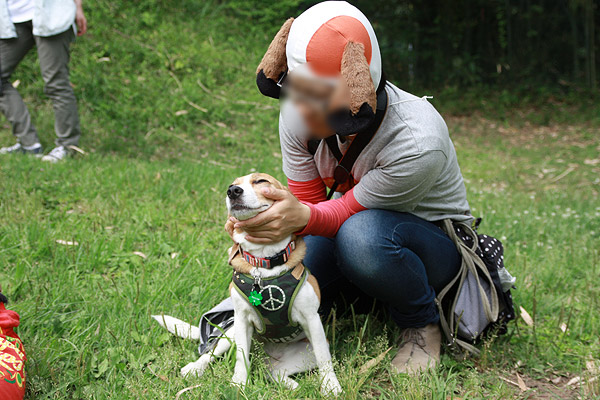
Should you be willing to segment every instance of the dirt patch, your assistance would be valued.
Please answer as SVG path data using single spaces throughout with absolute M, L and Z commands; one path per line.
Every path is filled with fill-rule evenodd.
M 584 124 L 561 124 L 535 125 L 527 121 L 519 123 L 508 121 L 499 122 L 476 114 L 472 116 L 445 116 L 451 134 L 455 137 L 478 135 L 483 137 L 487 136 L 500 137 L 511 145 L 522 147 L 536 147 L 542 144 L 555 143 L 562 146 L 567 145 L 583 148 L 591 146 L 598 146 L 599 151 L 598 138 L 600 134 L 600 127 Z
M 596 379 L 588 377 L 587 381 L 577 376 L 557 376 L 549 378 L 536 379 L 526 375 L 520 375 L 514 374 L 510 376 L 502 376 L 501 379 L 513 387 L 518 398 L 534 400 L 544 400 L 557 399 L 566 400 L 588 398 L 594 398 L 598 393 L 598 387 L 595 385 Z
M 542 400 L 549 399 L 579 399 L 579 391 L 573 386 L 568 386 L 567 383 L 569 380 L 562 377 L 554 378 L 554 382 L 550 381 L 537 379 L 537 380 L 524 375 L 523 380 L 533 393 L 531 395 L 528 399 L 538 399 Z

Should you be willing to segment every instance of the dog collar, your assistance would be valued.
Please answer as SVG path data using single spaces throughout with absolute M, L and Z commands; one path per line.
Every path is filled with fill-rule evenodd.
M 291 252 L 295 250 L 296 247 L 294 239 L 286 246 L 286 248 L 272 257 L 264 258 L 257 257 L 247 252 L 242 249 L 242 254 L 244 258 L 247 262 L 253 266 L 268 269 L 285 264 L 289 259 Z

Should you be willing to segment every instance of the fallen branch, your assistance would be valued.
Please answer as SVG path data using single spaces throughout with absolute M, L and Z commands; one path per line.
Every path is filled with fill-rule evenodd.
M 207 126 L 212 129 L 215 130 L 217 130 L 217 127 L 216 127 L 212 124 L 207 121 L 203 120 L 200 120 L 200 121 L 203 125 Z
M 188 391 L 192 390 L 201 386 L 201 384 L 196 385 L 192 386 L 183 389 L 176 393 L 176 398 L 174 399 L 178 400 L 182 394 Z
M 380 354 L 376 357 L 371 359 L 364 364 L 360 369 L 359 371 L 359 375 L 361 375 L 367 372 L 372 368 L 379 364 L 392 348 L 393 347 L 389 347 L 389 348 Z
M 169 71 L 169 75 L 174 79 L 177 84 L 179 89 L 182 93 L 181 94 L 182 97 L 189 105 L 198 110 L 205 113 L 208 111 L 206 108 L 202 107 L 195 103 L 194 103 L 188 99 L 186 95 L 183 93 L 183 89 L 182 85 L 180 81 L 175 74 L 171 71 Z
M 234 168 L 234 166 L 232 165 L 224 164 L 214 160 L 208 160 L 208 164 L 209 163 L 216 166 L 224 168 Z
M 556 177 L 551 180 L 550 182 L 554 183 L 565 177 L 567 175 L 576 169 L 574 166 L 569 166 L 565 171 Z
M 87 153 L 85 151 L 78 147 L 74 145 L 69 145 L 68 148 L 79 153 L 83 155 L 86 155 Z
M 227 100 L 225 97 L 215 94 L 203 84 L 200 80 L 201 79 L 197 79 L 197 83 L 202 90 L 208 94 L 212 96 L 221 100 L 225 101 Z
M 499 376 L 500 379 L 508 383 L 517 387 L 519 387 L 519 385 L 518 383 L 511 380 L 502 376 Z
M 147 365 L 146 367 L 154 376 L 163 381 L 167 382 L 170 380 L 164 375 L 159 375 L 152 369 L 150 365 Z

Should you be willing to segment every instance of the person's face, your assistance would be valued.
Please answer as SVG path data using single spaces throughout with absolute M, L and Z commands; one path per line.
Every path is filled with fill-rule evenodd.
M 327 82 L 319 81 L 301 76 L 297 76 L 290 74 L 286 80 L 285 85 L 286 94 L 298 110 L 311 133 L 313 137 L 320 139 L 328 137 L 336 133 L 330 126 L 327 121 L 328 112 L 330 109 L 330 104 L 335 88 L 334 84 Z

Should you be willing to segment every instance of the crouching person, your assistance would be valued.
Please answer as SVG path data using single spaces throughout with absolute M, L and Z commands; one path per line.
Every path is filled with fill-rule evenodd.
M 285 100 L 280 103 L 279 130 L 284 171 L 291 192 L 273 191 L 265 196 L 277 200 L 272 207 L 252 219 L 234 222 L 235 228 L 244 229 L 250 242 L 263 243 L 275 242 L 292 233 L 303 236 L 307 246 L 305 265 L 318 280 L 322 295 L 321 305 L 325 315 L 334 304 L 343 309 L 346 304 L 368 304 L 375 300 L 389 309 L 391 318 L 403 331 L 399 338 L 399 348 L 392 362 L 392 370 L 399 373 L 416 373 L 438 365 L 442 340 L 435 297 L 459 272 L 462 260 L 454 242 L 440 227 L 444 220 L 470 225 L 472 220 L 465 187 L 453 145 L 443 118 L 426 99 L 406 92 L 385 79 L 377 39 L 370 23 L 363 13 L 347 2 L 327 1 L 312 7 L 297 18 L 286 21 L 268 49 L 257 70 L 257 84 L 262 94 Z

